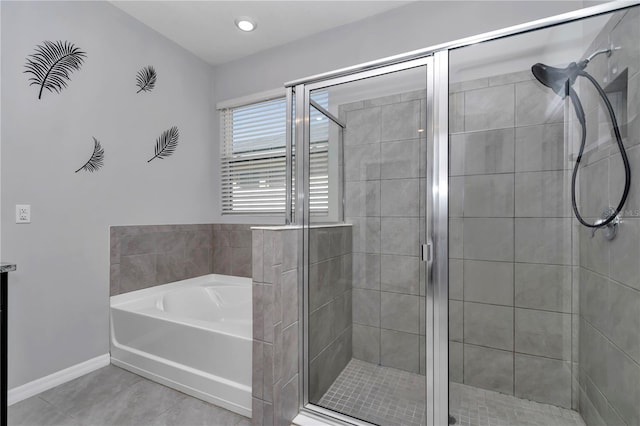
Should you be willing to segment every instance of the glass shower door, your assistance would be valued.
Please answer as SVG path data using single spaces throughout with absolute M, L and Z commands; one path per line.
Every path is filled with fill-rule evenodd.
M 638 170 L 638 99 L 640 6 L 452 50 L 450 54 L 450 151 L 449 196 L 450 239 L 449 252 L 450 278 L 450 405 L 453 416 L 478 425 L 495 421 L 500 424 L 527 425 L 639 424 L 640 353 L 637 349 L 640 300 L 638 281 L 638 215 L 633 193 L 637 194 Z M 630 185 L 632 195 L 625 199 L 625 189 Z
M 427 358 L 431 346 L 427 341 L 428 265 L 422 258 L 422 246 L 427 244 L 430 225 L 428 177 L 432 169 L 427 166 L 432 146 L 429 104 L 427 100 L 427 69 L 430 57 L 409 64 L 371 71 L 296 88 L 297 97 L 305 93 L 306 191 L 309 196 L 304 215 L 306 246 L 304 263 L 306 276 L 305 313 L 305 401 L 308 409 L 353 422 L 365 422 L 382 425 L 427 425 Z M 323 180 L 316 174 L 321 161 L 326 161 L 327 178 Z M 318 154 L 320 146 L 328 148 L 322 157 Z

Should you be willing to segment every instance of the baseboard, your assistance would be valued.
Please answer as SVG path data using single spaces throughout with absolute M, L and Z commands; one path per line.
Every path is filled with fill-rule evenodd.
M 108 353 L 72 366 L 49 375 L 17 387 L 13 388 L 8 391 L 8 405 L 11 405 L 72 380 L 110 364 L 110 354 Z

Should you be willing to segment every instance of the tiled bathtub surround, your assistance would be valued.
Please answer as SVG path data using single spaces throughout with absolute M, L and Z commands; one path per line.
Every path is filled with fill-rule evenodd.
M 252 424 L 257 425 L 289 425 L 298 412 L 300 375 L 299 368 L 299 345 L 300 329 L 299 302 L 301 297 L 298 284 L 298 240 L 302 231 L 298 228 L 278 227 L 280 228 L 256 228 L 252 232 L 253 286 L 253 343 Z
M 212 224 L 213 228 L 212 273 L 245 277 L 252 277 L 252 236 L 251 225 L 233 224 Z
M 170 282 L 212 273 L 212 228 L 210 224 L 199 224 L 197 225 L 157 225 L 135 226 L 113 226 L 110 230 L 111 249 L 110 283 L 111 281 L 110 295 L 115 295 Z
M 163 225 L 113 226 L 110 230 L 110 296 L 183 279 L 214 273 L 247 277 L 251 277 L 251 236 L 250 225 L 220 224 L 196 224 L 192 225 Z
M 592 61 L 587 69 L 607 91 L 610 82 L 622 83 L 608 94 L 615 106 L 622 96 L 623 101 L 615 111 L 623 128 L 624 141 L 631 166 L 631 189 L 617 237 L 612 241 L 605 240 L 599 231 L 593 239 L 590 230 L 580 226 L 579 289 L 580 320 L 579 329 L 579 409 L 588 425 L 640 425 L 640 198 L 640 48 L 637 41 L 640 37 L 640 8 L 615 14 L 585 53 L 585 57 L 593 51 L 613 45 L 621 48 L 608 57 L 602 55 Z M 600 215 L 604 207 L 617 205 L 623 188 L 624 178 L 619 151 L 615 144 L 608 116 L 595 92 L 588 82 L 580 79 L 575 87 L 583 102 L 587 119 L 587 149 L 580 177 L 580 204 L 587 221 L 592 222 Z M 579 136 L 578 128 L 574 120 L 574 139 Z M 605 142 L 597 148 L 590 151 L 603 137 Z M 626 104 L 623 100 L 626 85 Z
M 347 124 L 344 134 L 345 181 L 345 214 L 347 222 L 353 223 L 353 357 L 367 362 L 423 374 L 424 344 L 423 312 L 424 308 L 424 290 L 421 285 L 421 263 L 418 258 L 424 208 L 420 194 L 424 193 L 424 171 L 422 161 L 426 141 L 419 130 L 424 129 L 425 103 L 425 91 L 416 91 L 341 105 L 339 109 L 340 116 Z
M 563 104 L 560 98 L 536 82 L 528 71 L 452 84 L 450 88 L 450 160 L 449 333 L 450 377 L 453 381 L 518 397 L 568 408 L 575 407 L 577 395 L 572 398 L 572 360 L 577 361 L 572 343 L 572 324 L 577 321 L 572 300 L 572 229 L 570 189 L 570 163 L 565 156 L 563 137 Z
M 317 403 L 352 358 L 352 225 L 340 225 L 329 227 L 319 227 L 310 229 L 309 238 L 310 251 L 309 284 L 309 384 L 309 397 L 311 402 Z

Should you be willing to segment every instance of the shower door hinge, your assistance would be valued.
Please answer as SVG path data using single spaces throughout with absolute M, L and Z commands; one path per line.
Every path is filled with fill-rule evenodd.
M 428 243 L 426 244 L 422 244 L 421 247 L 421 260 L 425 262 L 428 262 L 432 261 L 432 243 Z

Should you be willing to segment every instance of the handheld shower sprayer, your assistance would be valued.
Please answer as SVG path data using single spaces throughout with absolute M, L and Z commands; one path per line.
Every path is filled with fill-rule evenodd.
M 581 127 L 581 143 L 572 174 L 572 205 L 575 216 L 581 224 L 595 230 L 605 227 L 617 226 L 618 216 L 626 201 L 629 193 L 631 176 L 629 163 L 614 110 L 604 90 L 592 75 L 584 70 L 592 59 L 601 54 L 606 54 L 610 56 L 613 51 L 620 48 L 612 48 L 595 51 L 587 58 L 578 62 L 573 62 L 563 68 L 552 67 L 538 62 L 530 68 L 533 74 L 539 82 L 552 90 L 564 99 L 569 95 Z M 586 143 L 586 122 L 584 110 L 580 98 L 572 87 L 578 77 L 583 77 L 590 81 L 602 99 L 610 117 L 612 126 L 623 163 L 625 174 L 625 184 L 623 194 L 616 208 L 608 211 L 605 217 L 598 220 L 593 224 L 586 222 L 580 214 L 576 201 L 576 182 L 578 170 Z

